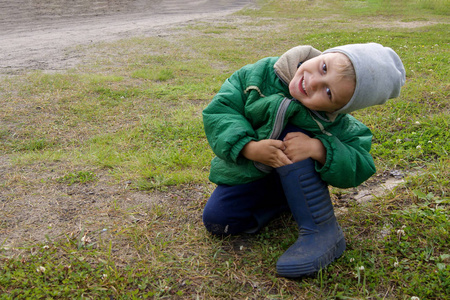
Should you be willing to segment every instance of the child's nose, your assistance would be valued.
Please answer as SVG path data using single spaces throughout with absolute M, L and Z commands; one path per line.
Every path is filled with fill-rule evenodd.
M 315 91 L 319 89 L 323 84 L 323 80 L 322 80 L 321 76 L 314 75 L 310 77 L 310 81 L 309 83 L 312 90 Z

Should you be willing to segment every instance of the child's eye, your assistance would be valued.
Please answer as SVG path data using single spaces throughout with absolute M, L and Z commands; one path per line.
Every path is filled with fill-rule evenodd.
M 328 88 L 326 88 L 326 92 L 330 100 L 332 97 L 331 90 Z
M 325 75 L 327 71 L 327 66 L 325 62 L 324 64 L 323 62 L 322 69 L 324 73 Z

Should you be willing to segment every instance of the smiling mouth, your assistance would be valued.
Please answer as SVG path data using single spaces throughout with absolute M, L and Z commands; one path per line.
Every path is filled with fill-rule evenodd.
M 299 84 L 300 91 L 304 94 L 307 95 L 306 89 L 305 86 L 305 82 L 304 77 L 302 77 Z

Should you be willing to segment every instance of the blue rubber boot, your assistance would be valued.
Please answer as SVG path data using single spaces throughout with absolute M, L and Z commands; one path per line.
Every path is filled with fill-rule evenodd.
M 299 277 L 313 274 L 324 268 L 337 258 L 341 256 L 346 247 L 344 235 L 335 217 L 327 185 L 316 171 L 314 162 L 312 158 L 292 164 L 277 168 L 290 209 L 299 228 L 299 238 L 277 261 L 277 271 L 279 275 L 286 277 Z

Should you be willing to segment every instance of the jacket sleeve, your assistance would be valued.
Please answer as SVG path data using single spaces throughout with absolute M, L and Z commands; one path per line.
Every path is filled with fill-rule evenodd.
M 234 73 L 231 77 L 227 79 L 211 102 L 203 111 L 203 119 L 205 131 L 208 141 L 214 153 L 220 158 L 229 162 L 238 163 L 243 157 L 239 155 L 243 147 L 250 141 L 255 139 L 255 132 L 251 125 L 245 116 L 245 104 L 247 97 L 245 90 L 245 77 L 249 66 L 246 66 Z
M 371 147 L 372 135 L 370 129 L 360 122 L 348 115 L 343 125 L 342 125 L 330 135 L 325 134 L 316 136 L 324 145 L 327 151 L 327 157 L 325 165 L 316 164 L 316 170 L 320 173 L 323 180 L 336 187 L 343 188 L 355 187 L 361 184 L 376 172 L 376 170 L 372 156 L 369 152 Z

